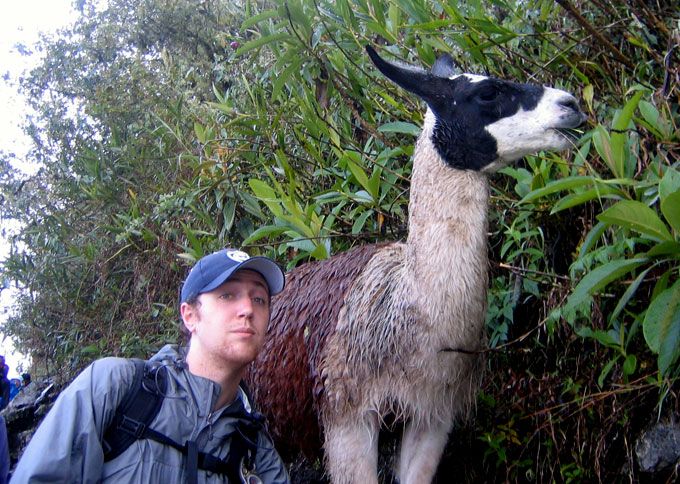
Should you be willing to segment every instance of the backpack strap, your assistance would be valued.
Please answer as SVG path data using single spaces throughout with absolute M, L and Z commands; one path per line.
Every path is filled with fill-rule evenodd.
M 158 413 L 162 404 L 166 388 L 167 382 L 165 371 L 160 371 L 144 360 L 138 359 L 131 359 L 135 366 L 133 382 L 116 411 L 113 421 L 106 430 L 103 437 L 104 461 L 107 462 L 119 456 L 135 441 L 141 438 L 147 427 L 151 423 Z
M 231 441 L 228 456 L 224 459 L 197 450 L 196 442 L 188 441 L 183 445 L 163 434 L 149 427 L 158 413 L 163 402 L 167 384 L 166 372 L 140 359 L 131 359 L 135 366 L 134 381 L 116 411 L 113 421 L 105 431 L 103 441 L 105 463 L 122 454 L 134 441 L 141 439 L 149 439 L 174 448 L 187 457 L 187 474 L 190 484 L 196 482 L 198 469 L 226 475 L 230 482 L 243 482 L 242 471 L 249 472 L 254 471 L 254 463 L 257 447 L 258 432 L 264 428 L 264 417 L 254 410 L 252 414 L 234 412 L 234 416 L 240 417 L 234 433 L 230 437 Z M 252 404 L 252 400 L 244 387 L 244 392 Z

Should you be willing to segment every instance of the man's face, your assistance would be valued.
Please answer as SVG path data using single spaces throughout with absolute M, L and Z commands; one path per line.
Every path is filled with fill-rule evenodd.
M 268 288 L 264 279 L 259 273 L 249 270 L 239 270 L 231 278 L 214 290 L 200 295 L 197 304 L 192 306 L 184 303 L 181 310 L 185 325 L 190 330 L 192 352 L 213 363 L 219 363 L 236 368 L 247 365 L 255 359 L 263 346 L 270 316 L 270 300 Z

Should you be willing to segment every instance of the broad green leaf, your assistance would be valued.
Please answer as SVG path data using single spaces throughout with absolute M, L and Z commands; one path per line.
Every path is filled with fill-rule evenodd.
M 680 281 L 677 281 L 673 286 L 660 293 L 651 303 L 648 309 L 643 322 L 643 333 L 648 346 L 654 352 L 658 354 L 659 370 L 665 375 L 680 356 Z
M 659 195 L 662 201 L 667 197 L 672 194 L 680 190 L 680 171 L 673 168 L 669 168 L 664 175 L 659 185 Z
M 288 0 L 285 4 L 289 20 L 297 26 L 305 30 L 297 34 L 303 38 L 308 38 L 311 36 L 312 28 L 309 15 L 305 14 L 303 3 L 299 0 Z
M 399 121 L 387 123 L 379 127 L 378 130 L 379 132 L 388 133 L 386 132 L 409 134 L 409 135 L 418 136 L 421 131 L 419 127 L 411 123 Z
M 294 214 L 283 214 L 279 217 L 290 225 L 288 226 L 293 229 L 304 237 L 308 238 L 312 238 L 316 235 L 311 227 L 307 226 L 307 221 L 301 216 Z
M 363 230 L 366 220 L 375 212 L 372 210 L 365 210 L 356 220 L 353 225 L 352 230 L 352 234 L 355 235 L 359 233 Z
M 616 225 L 637 231 L 654 239 L 661 240 L 673 240 L 672 236 L 665 225 L 658 216 L 656 212 L 641 202 L 631 200 L 617 201 L 617 203 L 597 216 L 598 220 L 610 224 Z
M 637 359 L 635 355 L 629 354 L 626 358 L 622 367 L 623 371 L 626 376 L 632 375 L 635 371 L 637 367 Z
M 587 84 L 583 89 L 583 97 L 591 112 L 593 108 L 594 88 L 592 84 Z
M 93 344 L 84 347 L 80 349 L 80 354 L 89 356 L 94 355 L 99 355 L 101 352 L 100 348 L 97 345 Z
M 249 184 L 254 193 L 260 200 L 265 201 L 280 201 L 274 189 L 270 187 L 267 183 L 261 180 L 255 179 L 250 179 Z
M 367 189 L 375 201 L 378 202 L 380 197 L 380 192 L 381 178 L 382 170 L 378 167 L 375 168 L 369 180 L 368 184 Z
M 577 334 L 583 338 L 590 338 L 595 340 L 606 347 L 617 348 L 621 348 L 621 342 L 618 336 L 615 332 L 611 331 L 595 330 L 589 327 L 581 327 L 576 330 Z
M 273 83 L 271 98 L 274 99 L 278 99 L 280 92 L 292 74 L 300 72 L 300 67 L 307 59 L 298 57 L 292 60 L 290 64 L 277 76 Z
M 644 100 L 639 103 L 638 107 L 643 118 L 646 122 L 650 130 L 654 131 L 656 136 L 665 139 L 669 138 L 671 133 L 671 128 L 669 124 L 660 114 L 657 108 L 649 102 Z
M 324 243 L 318 243 L 315 248 L 310 254 L 313 257 L 317 260 L 323 260 L 328 258 L 329 254 Z
M 615 321 L 616 321 L 619 315 L 634 295 L 637 290 L 645 278 L 648 273 L 654 266 L 652 266 L 641 272 L 629 286 L 619 300 L 616 306 L 612 312 L 609 316 L 609 321 L 610 325 Z
M 680 232 L 680 172 L 670 167 L 664 175 L 659 185 L 660 207 L 664 216 L 670 225 L 676 232 Z
M 571 310 L 585 302 L 588 298 L 614 281 L 635 269 L 646 262 L 647 258 L 636 258 L 632 259 L 618 259 L 599 266 L 584 276 L 575 288 L 569 297 L 565 308 Z
M 601 185 L 593 188 L 565 196 L 558 201 L 554 206 L 551 211 L 552 214 L 595 200 L 600 200 L 605 197 L 618 198 L 623 196 L 623 193 L 620 189 L 606 185 Z
M 594 130 L 592 136 L 593 143 L 599 155 L 605 162 L 613 174 L 618 178 L 620 178 L 624 176 L 623 170 L 619 170 L 618 165 L 615 160 L 612 150 L 610 135 L 602 125 L 598 125 Z
M 602 236 L 608 226 L 602 222 L 597 222 L 590 231 L 589 231 L 584 240 L 579 251 L 579 258 L 584 257 L 595 245 Z
M 206 144 L 205 129 L 200 123 L 196 122 L 194 124 L 194 131 L 198 140 L 201 144 Z
M 665 197 L 665 198 L 661 203 L 661 210 L 665 218 L 669 224 L 676 232 L 680 233 L 680 190 L 675 192 Z
M 658 257 L 668 255 L 678 257 L 680 257 L 680 243 L 673 240 L 665 240 L 667 241 L 660 242 L 653 247 L 647 251 L 647 257 Z
M 620 356 L 616 356 L 609 360 L 609 361 L 603 368 L 598 377 L 597 383 L 599 388 L 603 388 L 604 384 L 604 380 L 605 380 L 615 364 L 616 364 Z
M 627 142 L 629 137 L 628 130 L 632 117 L 643 93 L 642 91 L 637 91 L 633 96 L 626 104 L 622 110 L 618 111 L 613 121 L 611 136 L 611 152 L 613 157 L 613 161 L 616 165 L 617 171 L 619 177 L 627 175 L 625 169 L 628 156 L 627 149 Z
M 242 244 L 246 246 L 266 237 L 277 236 L 285 232 L 289 228 L 287 227 L 271 225 L 267 225 L 259 228 L 253 232 L 250 236 L 245 239 Z
M 351 158 L 358 158 L 358 156 L 349 156 L 350 155 L 354 155 L 354 153 L 349 153 L 345 158 L 348 167 L 351 172 L 360 185 L 368 191 L 370 191 L 370 185 L 368 176 L 362 167 L 355 161 Z
M 519 203 L 526 203 L 553 193 L 572 189 L 588 185 L 595 183 L 595 179 L 588 176 L 573 176 L 552 181 L 548 183 L 543 187 L 532 191 L 523 198 Z
M 270 35 L 261 37 L 248 42 L 247 42 L 237 49 L 235 55 L 240 56 L 248 52 L 248 51 L 256 49 L 263 46 L 267 44 L 281 41 L 291 39 L 290 33 L 281 32 Z
M 394 38 L 398 38 L 399 34 L 399 30 L 401 26 L 401 10 L 397 6 L 392 3 L 390 3 L 388 8 L 389 30 Z
M 277 10 L 273 9 L 271 10 L 267 10 L 260 13 L 247 19 L 243 22 L 241 26 L 241 30 L 245 30 L 252 26 L 257 24 L 262 21 L 272 18 L 278 17 L 279 14 Z
M 276 217 L 283 217 L 283 211 L 281 208 L 281 201 L 274 190 L 264 181 L 255 179 L 250 179 L 249 184 L 253 192 L 258 199 L 267 205 L 267 206 Z

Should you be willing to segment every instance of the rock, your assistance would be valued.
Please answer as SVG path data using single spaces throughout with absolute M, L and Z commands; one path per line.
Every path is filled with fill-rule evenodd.
M 58 390 L 55 384 L 49 380 L 43 381 L 34 381 L 22 389 L 1 413 L 6 423 L 11 466 L 13 468 L 37 427 L 51 407 L 58 394 Z
M 654 473 L 661 472 L 680 464 L 680 425 L 673 423 L 659 423 L 646 430 L 637 441 L 635 447 L 635 452 L 640 470 L 647 473 Z

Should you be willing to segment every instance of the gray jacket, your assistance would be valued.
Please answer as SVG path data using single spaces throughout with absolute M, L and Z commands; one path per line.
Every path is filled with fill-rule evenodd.
M 31 440 L 13 474 L 11 483 L 100 482 L 150 483 L 182 483 L 187 481 L 183 455 L 175 449 L 151 440 L 137 440 L 118 457 L 105 463 L 101 442 L 103 433 L 111 422 L 119 404 L 132 384 L 134 375 L 134 364 L 129 360 L 118 358 L 104 358 L 91 364 L 63 391 Z M 250 405 L 244 393 L 229 405 L 214 412 L 210 412 L 220 393 L 219 384 L 189 372 L 177 347 L 167 344 L 151 361 L 161 361 L 168 370 L 167 393 L 160 411 L 149 427 L 180 443 L 190 440 L 197 441 L 198 450 L 225 459 L 229 452 L 230 436 L 235 430 L 238 410 L 250 411 Z M 258 437 L 258 449 L 255 460 L 256 471 L 264 483 L 289 483 L 287 472 L 267 433 L 261 430 Z M 226 476 L 198 470 L 198 483 L 226 482 Z

